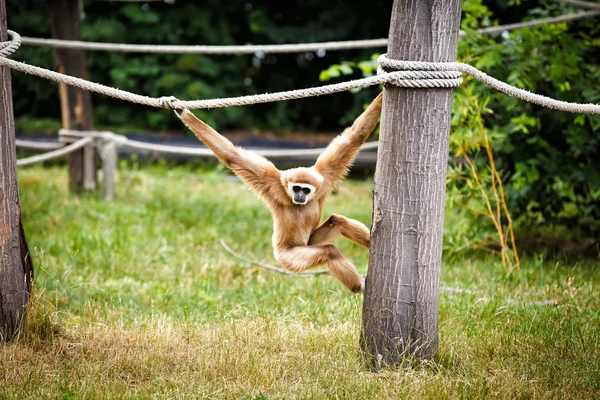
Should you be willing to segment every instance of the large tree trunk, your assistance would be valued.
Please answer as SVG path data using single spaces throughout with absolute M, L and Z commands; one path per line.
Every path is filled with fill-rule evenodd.
M 449 89 L 409 89 L 390 86 L 385 89 L 381 121 L 380 142 L 375 179 L 371 236 L 371 251 L 364 303 L 361 345 L 371 367 L 377 369 L 385 365 L 398 365 L 406 355 L 426 359 L 431 358 L 438 346 L 438 305 L 449 134 L 453 90 Z M 444 62 L 456 61 L 456 57 L 461 10 L 461 0 L 394 0 L 388 47 L 388 57 L 399 60 Z
M 59 83 L 62 120 L 64 129 L 79 130 L 92 130 L 92 110 L 90 93 L 78 88 Z M 47 0 L 53 37 L 57 39 L 74 40 L 81 40 L 81 32 L 80 21 L 81 17 L 80 0 Z M 82 149 L 72 153 L 68 156 L 69 176 L 69 186 L 74 192 L 79 192 L 83 189 L 93 190 L 96 185 L 96 175 L 94 149 L 92 143 Z M 87 79 L 85 51 L 77 49 L 55 48 L 54 53 L 58 71 L 76 77 Z
M 33 267 L 29 253 L 21 220 L 21 213 L 17 181 L 16 158 L 12 94 L 10 70 L 4 67 L 0 67 L 0 339 L 6 340 L 12 338 L 24 322 L 33 276 Z M 5 0 L 0 0 L 0 41 L 8 41 L 6 15 Z

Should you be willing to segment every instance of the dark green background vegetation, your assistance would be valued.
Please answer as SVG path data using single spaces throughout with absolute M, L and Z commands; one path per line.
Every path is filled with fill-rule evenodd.
M 600 117 L 552 111 L 505 96 L 472 81 L 467 81 L 455 94 L 471 100 L 456 102 L 453 132 L 463 144 L 468 144 L 471 126 L 459 116 L 474 101 L 478 102 L 476 109 L 486 109 L 483 120 L 493 143 L 498 169 L 502 171 L 511 212 L 521 219 L 522 228 L 556 227 L 597 237 L 600 227 Z M 159 44 L 205 44 L 290 43 L 386 37 L 388 31 L 391 1 L 255 1 L 176 1 L 173 6 L 161 2 L 129 3 L 86 0 L 83 39 L 92 41 Z M 553 1 L 501 1 L 464 0 L 462 26 L 470 34 L 460 43 L 459 58 L 502 80 L 537 93 L 568 101 L 600 103 L 600 42 L 598 18 L 516 31 L 504 36 L 482 37 L 470 31 L 476 28 L 580 11 Z M 374 49 L 342 52 L 328 52 L 322 57 L 314 53 L 241 56 L 162 55 L 88 52 L 89 75 L 93 81 L 152 96 L 174 95 L 182 99 L 212 98 L 299 88 L 320 84 L 320 72 L 330 66 L 370 59 Z M 278 131 L 335 131 L 350 120 L 375 95 L 377 87 L 363 91 L 303 100 L 198 112 L 199 116 L 219 129 L 257 128 Z M 181 129 L 169 111 L 151 109 L 100 96 L 93 96 L 95 126 L 110 128 L 128 126 L 137 131 Z M 14 73 L 15 110 L 19 128 L 35 126 L 35 120 L 60 118 L 57 84 Z M 50 31 L 44 0 L 8 0 L 9 27 L 26 36 L 50 37 Z M 45 67 L 53 67 L 52 49 L 23 46 L 14 58 Z M 369 69 L 353 68 L 348 76 L 342 73 L 341 79 L 360 77 Z M 478 138 L 472 138 L 470 149 L 475 155 L 478 151 Z M 479 157 L 478 165 L 485 166 L 485 157 Z

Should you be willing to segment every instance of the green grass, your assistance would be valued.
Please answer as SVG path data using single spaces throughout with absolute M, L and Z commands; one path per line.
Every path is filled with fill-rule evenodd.
M 96 195 L 74 196 L 68 193 L 64 168 L 27 168 L 19 171 L 23 217 L 36 268 L 35 295 L 28 328 L 19 340 L 0 346 L 0 398 L 240 398 L 245 399 L 358 398 L 576 398 L 600 398 L 600 326 L 598 285 L 600 281 L 598 260 L 545 259 L 543 255 L 523 260 L 521 277 L 505 277 L 498 257 L 470 255 L 443 261 L 441 285 L 472 290 L 472 295 L 442 293 L 440 301 L 440 350 L 433 363 L 374 374 L 365 369 L 358 350 L 362 297 L 351 294 L 329 276 L 307 279 L 291 278 L 247 265 L 227 254 L 217 242 L 222 238 L 238 253 L 275 263 L 270 249 L 271 219 L 265 208 L 248 190 L 222 173 L 164 166 L 120 171 L 116 201 L 107 204 Z M 372 181 L 346 181 L 328 203 L 325 213 L 339 213 L 370 223 Z M 336 242 L 365 274 L 369 252 L 342 240 Z M 461 224 L 459 216 L 449 209 L 447 224 Z M 554 300 L 554 306 L 538 306 L 541 300 Z

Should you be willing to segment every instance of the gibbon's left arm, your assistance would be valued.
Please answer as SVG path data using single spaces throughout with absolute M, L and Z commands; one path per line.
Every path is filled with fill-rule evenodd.
M 332 190 L 335 186 L 348 172 L 349 168 L 353 162 L 361 146 L 375 128 L 380 118 L 383 92 L 382 91 L 374 100 L 364 112 L 354 121 L 353 125 L 345 130 L 342 134 L 338 136 L 329 144 L 327 148 L 318 158 L 315 165 L 315 169 L 323 176 L 325 180 L 324 184 L 328 190 Z
M 192 113 L 188 110 L 184 110 L 180 113 L 176 112 L 177 115 L 192 132 L 213 151 L 217 158 L 253 189 L 261 198 L 270 202 L 283 203 L 281 202 L 289 201 L 289 197 L 286 193 L 281 184 L 281 175 L 279 170 L 269 161 L 259 155 L 234 146 L 230 141 L 199 119 Z

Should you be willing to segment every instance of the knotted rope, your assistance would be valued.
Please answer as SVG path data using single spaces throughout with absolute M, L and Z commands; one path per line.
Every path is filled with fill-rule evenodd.
M 576 113 L 600 114 L 600 105 L 594 104 L 585 104 L 573 103 L 557 100 L 544 96 L 533 93 L 523 89 L 517 88 L 490 76 L 467 64 L 455 62 L 426 62 L 394 60 L 388 58 L 386 54 L 382 54 L 378 59 L 379 64 L 381 69 L 385 71 L 431 71 L 461 73 L 466 73 L 481 82 L 503 93 L 547 108 Z M 429 87 L 427 86 L 418 86 L 421 87 Z
M 17 33 L 8 29 L 7 32 L 11 40 L 3 42 L 0 42 L 0 57 L 7 57 L 16 51 L 20 46 L 22 41 L 21 36 Z

